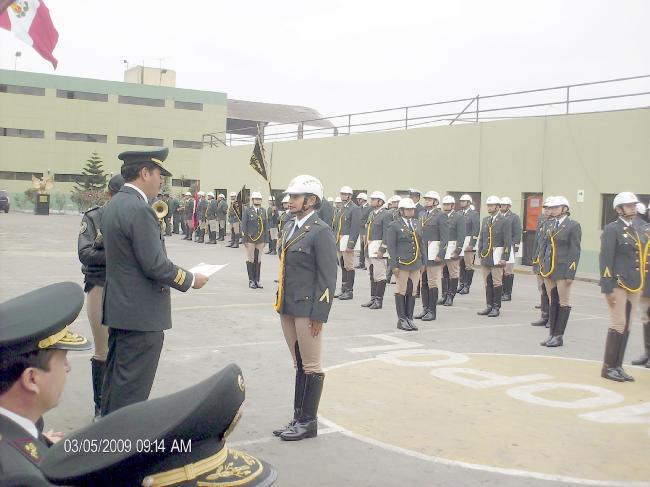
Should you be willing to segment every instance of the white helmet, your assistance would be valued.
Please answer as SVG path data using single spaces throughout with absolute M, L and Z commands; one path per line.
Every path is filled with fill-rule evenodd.
M 424 196 L 425 200 L 427 198 L 432 198 L 438 200 L 439 202 L 441 198 L 440 198 L 439 194 L 435 191 L 428 191 Z
M 470 201 L 468 202 L 472 203 L 472 199 L 470 195 L 466 194 L 464 194 L 460 197 L 459 201 Z
M 197 194 L 200 196 L 205 196 L 205 192 L 201 191 L 200 190 Z
M 394 195 L 390 198 L 390 202 L 398 202 L 403 198 L 399 195 Z
M 414 209 L 417 207 L 416 206 L 412 199 L 407 197 L 408 198 L 403 198 L 399 201 L 398 208 L 401 209 Z
M 555 197 L 553 196 L 548 196 L 544 201 L 544 202 L 542 206 L 543 208 L 547 208 L 550 207 L 552 202 Z
M 330 196 L 331 197 L 327 197 L 327 201 L 331 203 L 332 202 L 334 202 L 334 198 Z
M 501 201 L 499 197 L 494 195 L 490 195 L 486 200 L 486 204 L 489 205 L 495 204 L 499 205 Z
M 347 186 L 342 186 L 339 192 L 340 193 L 348 194 L 352 195 L 353 193 L 353 191 L 351 187 Z
M 642 202 L 638 202 L 636 205 L 637 213 L 644 216 L 647 210 L 646 205 L 645 206 Z
M 447 195 L 442 198 L 442 203 L 445 204 L 455 204 L 455 199 L 454 197 L 450 195 Z
M 335 199 L 335 203 L 342 203 L 342 200 L 340 196 L 337 196 Z
M 287 194 L 313 194 L 318 197 L 319 201 L 323 200 L 324 189 L 322 183 L 314 177 L 309 175 L 300 175 L 291 180 L 285 192 Z
M 614 197 L 613 204 L 614 209 L 620 205 L 634 203 L 634 204 L 639 203 L 638 198 L 633 193 L 629 192 L 621 192 Z
M 385 202 L 386 202 L 386 197 L 384 193 L 380 191 L 375 191 L 371 193 L 370 198 L 373 199 L 380 199 Z
M 192 196 L 192 193 L 190 192 L 185 192 L 184 195 L 187 196 Z
M 225 195 L 223 193 L 219 193 L 217 197 L 220 198 L 225 198 Z
M 260 192 L 254 191 L 256 192 L 252 192 L 251 197 L 251 199 L 262 199 L 262 196 Z
M 276 199 L 272 196 L 269 196 L 268 199 L 268 201 L 273 201 Z
M 418 189 L 414 188 L 410 188 L 409 190 L 409 194 L 415 194 L 420 195 L 421 193 L 422 192 Z
M 283 197 L 282 202 L 283 203 L 288 203 L 290 198 L 291 197 L 287 194 Z
M 554 196 L 549 203 L 549 207 L 567 206 L 567 208 L 571 208 L 569 202 L 567 198 L 563 196 Z
M 359 193 L 356 198 L 358 199 L 362 199 L 366 201 L 368 200 L 368 195 L 364 192 L 360 193 Z
M 210 197 L 214 198 L 215 196 L 216 195 L 212 192 L 210 192 L 206 195 L 209 197 Z
M 502 205 L 512 205 L 512 200 L 507 196 L 505 196 L 501 198 L 500 203 Z
M 230 195 L 232 197 L 236 197 L 237 195 L 237 193 L 235 192 L 231 192 Z

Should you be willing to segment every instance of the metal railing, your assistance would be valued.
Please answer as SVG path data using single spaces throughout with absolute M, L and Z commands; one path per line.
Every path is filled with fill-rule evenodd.
M 650 107 L 650 75 L 638 76 L 488 95 L 477 95 L 472 97 L 348 114 L 290 123 L 271 123 L 259 126 L 265 142 L 314 138 L 411 129 L 415 128 L 464 123 L 475 123 L 506 119 L 600 112 L 626 109 Z M 206 146 L 253 144 L 256 137 L 242 133 L 257 129 L 257 125 L 223 132 L 204 134 L 203 141 Z M 313 127 L 310 122 L 331 121 L 332 127 Z

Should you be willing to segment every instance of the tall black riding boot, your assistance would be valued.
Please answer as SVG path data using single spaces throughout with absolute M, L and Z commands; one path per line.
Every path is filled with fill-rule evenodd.
M 239 248 L 240 239 L 240 235 L 236 233 L 234 234 L 235 238 L 234 242 L 232 246 L 232 248 Z
M 493 301 L 493 282 L 492 277 L 493 276 L 489 275 L 486 281 L 485 287 L 486 303 L 486 308 L 483 310 L 476 313 L 479 315 L 486 316 L 492 311 Z
M 384 280 L 376 282 L 376 293 L 375 300 L 369 309 L 382 309 L 383 301 L 386 285 L 387 280 Z
M 414 316 L 415 319 L 421 319 L 428 313 L 429 305 L 429 292 L 421 292 L 422 306 L 422 312 L 415 315 Z M 421 285 L 422 289 L 426 291 L 428 288 L 428 277 L 426 271 L 422 274 Z
M 377 284 L 372 277 L 371 273 L 370 280 L 370 301 L 369 301 L 360 305 L 363 307 L 369 308 L 374 303 L 376 298 L 376 294 Z
M 294 390 L 294 412 L 293 417 L 289 424 L 272 432 L 274 436 L 279 436 L 284 432 L 288 430 L 293 426 L 300 416 L 300 409 L 304 393 L 305 381 L 305 375 L 297 341 L 294 346 L 296 353 L 296 372 Z
M 512 283 L 512 279 L 513 275 L 505 275 L 503 276 L 502 287 L 503 288 L 502 295 L 502 301 L 510 301 L 511 299 Z
M 413 331 L 417 331 L 418 327 L 414 324 L 413 319 L 413 314 L 416 300 L 414 294 L 406 294 L 405 298 L 406 312 L 406 318 L 410 326 Z
M 340 300 L 349 300 L 353 299 L 353 292 L 355 277 L 355 273 L 354 269 L 346 272 L 346 285 L 345 290 L 339 297 Z
M 449 278 L 443 277 L 442 280 L 442 287 L 440 297 L 437 301 L 437 304 L 442 305 L 443 305 L 446 300 L 446 296 L 449 288 Z
M 559 304 L 559 296 L 556 287 L 551 290 L 549 304 L 549 319 L 548 321 L 549 335 L 546 340 L 543 341 L 539 344 L 546 347 L 549 341 L 550 342 L 554 335 L 556 330 L 560 305 Z
M 428 297 L 428 302 L 427 313 L 422 317 L 422 321 L 431 321 L 436 320 L 438 297 L 439 290 L 436 286 L 432 288 L 427 288 L 425 293 Z
M 260 257 L 260 252 L 257 248 L 254 252 L 254 276 L 255 280 L 256 288 L 261 289 L 263 289 L 263 287 L 260 283 L 261 264 Z
M 633 382 L 635 379 L 630 375 L 626 373 L 622 366 L 624 360 L 624 356 L 628 341 L 629 337 L 629 328 L 623 334 L 623 338 L 620 345 L 619 351 L 618 362 L 617 360 L 618 366 L 617 368 L 622 377 L 627 381 Z
M 406 331 L 413 331 L 413 330 L 407 319 L 406 306 L 406 301 L 405 296 L 395 292 L 395 301 L 397 317 L 398 317 L 397 328 Z
M 546 347 L 556 347 L 563 346 L 563 335 L 567 325 L 571 310 L 571 306 L 559 306 L 557 314 L 556 325 L 554 330 L 553 337 L 547 342 Z
M 493 287 L 493 299 L 492 308 L 488 315 L 486 316 L 490 317 L 498 317 L 500 314 L 500 309 L 502 300 L 502 296 L 503 286 Z
M 474 270 L 472 269 L 466 269 L 466 281 L 462 291 L 459 291 L 459 294 L 469 294 L 473 279 L 474 274 Z
M 464 261 L 464 258 L 461 257 L 459 264 L 460 267 L 459 272 L 459 285 L 456 291 L 458 294 L 462 291 L 465 286 L 466 280 L 466 269 Z
M 625 379 L 619 370 L 618 366 L 619 351 L 624 338 L 622 334 L 609 327 L 608 331 L 605 349 L 603 365 L 601 371 L 601 377 L 619 382 L 625 382 Z
M 644 365 L 649 366 L 650 350 L 650 321 L 647 322 L 643 323 L 643 331 L 645 352 L 641 356 L 636 359 L 630 362 L 634 365 Z
M 271 252 L 270 250 L 270 255 L 277 255 L 277 239 L 276 241 L 275 239 L 270 241 L 270 246 Z
M 217 232 L 211 231 L 209 233 L 209 242 L 208 240 L 207 244 L 217 244 L 216 233 Z
M 279 435 L 281 439 L 287 441 L 298 441 L 307 438 L 312 438 L 317 436 L 317 413 L 322 391 L 325 373 L 314 373 L 312 374 L 305 374 L 305 382 L 299 416 L 296 422 L 287 430 Z
M 246 261 L 247 270 L 249 281 L 249 288 L 254 289 L 258 288 L 255 282 L 255 264 L 252 262 Z
M 442 304 L 445 306 L 453 306 L 453 302 L 458 288 L 458 278 L 452 278 L 449 280 L 449 284 L 445 302 Z
M 106 361 L 101 361 L 95 358 L 91 358 L 91 372 L 93 392 L 94 408 L 94 422 L 101 417 L 101 393 L 104 377 L 106 365 Z
M 543 283 L 540 300 L 541 317 L 538 321 L 531 322 L 531 325 L 536 326 L 544 326 L 548 323 L 549 317 L 549 300 L 545 285 Z

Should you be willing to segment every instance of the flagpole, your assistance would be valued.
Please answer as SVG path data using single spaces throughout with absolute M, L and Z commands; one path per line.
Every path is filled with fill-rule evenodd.
M 269 163 L 269 177 L 267 183 L 268 181 L 269 191 L 269 195 L 274 197 L 272 190 L 271 184 L 272 174 L 272 169 L 273 167 L 272 163 L 273 155 L 274 144 L 271 144 L 271 153 Z M 277 207 L 277 202 L 275 202 L 275 199 L 273 200 Z

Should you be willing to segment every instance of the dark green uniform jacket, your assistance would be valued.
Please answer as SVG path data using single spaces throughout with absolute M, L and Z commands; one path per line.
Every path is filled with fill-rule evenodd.
M 208 206 L 208 201 L 202 198 L 198 200 L 197 205 L 196 216 L 197 214 L 197 221 L 202 221 L 200 222 L 206 221 L 206 213 Z
M 366 235 L 368 242 L 373 241 L 382 241 L 380 247 L 387 251 L 387 242 L 386 242 L 388 235 L 390 226 L 393 221 L 392 215 L 390 211 L 381 207 L 378 211 L 372 211 L 368 218 Z M 366 257 L 369 257 L 369 246 L 367 243 L 365 250 Z
M 0 414 L 0 478 L 5 479 L 9 477 L 23 474 L 28 475 L 32 475 L 45 481 L 39 466 L 48 448 L 44 438 L 41 440 L 35 438 L 27 431 L 12 420 Z
M 512 237 L 512 245 L 514 246 L 515 252 L 518 252 L 521 241 L 522 233 L 522 225 L 520 217 L 516 214 L 509 210 L 509 211 L 503 214 L 507 218 L 510 220 L 511 231 Z
M 539 274 L 539 269 L 541 246 L 542 242 L 545 237 L 545 226 L 549 219 L 540 214 L 537 221 L 535 238 L 533 242 L 532 257 L 533 271 L 535 274 Z
M 463 213 L 453 210 L 447 214 L 449 230 L 448 241 L 456 241 L 456 249 L 451 258 L 456 260 L 462 250 L 464 241 L 466 234 L 466 227 Z
M 85 212 L 82 218 L 81 226 L 78 241 L 78 255 L 79 259 L 82 264 L 82 273 L 84 274 L 85 292 L 89 291 L 95 286 L 104 286 L 105 278 L 105 266 L 106 260 L 103 241 L 103 234 L 101 228 L 101 223 L 103 207 L 95 207 Z
M 600 265 L 600 284 L 602 293 L 610 294 L 614 288 L 619 287 L 634 292 L 642 292 L 642 282 L 645 278 L 644 274 L 646 270 L 641 267 L 648 242 L 648 237 L 643 227 L 634 224 L 626 225 L 620 217 L 617 220 L 606 225 L 601 235 L 601 246 L 599 259 Z
M 291 212 L 287 210 L 288 211 L 283 211 L 280 216 L 279 223 L 279 232 L 282 232 L 286 223 L 292 216 Z
M 359 207 L 361 216 L 360 223 L 360 233 L 365 236 L 366 225 L 368 221 L 368 218 L 370 214 L 373 210 L 372 206 L 368 204 Z
M 336 241 L 337 247 L 340 243 L 340 237 L 344 235 L 349 236 L 347 247 L 348 250 L 354 250 L 357 241 L 359 237 L 361 215 L 361 211 L 357 205 L 350 201 L 339 210 L 336 220 Z
M 581 227 L 579 223 L 571 219 L 567 216 L 558 226 L 556 218 L 551 220 L 545 225 L 545 236 L 541 243 L 540 256 L 540 274 L 542 277 L 554 280 L 563 279 L 574 279 L 579 262 L 581 249 Z
M 208 201 L 207 212 L 207 219 L 210 220 L 216 220 L 217 218 L 217 211 L 218 205 L 216 201 L 217 200 L 212 199 Z
M 509 259 L 512 245 L 512 233 L 510 225 L 510 220 L 504 217 L 501 213 L 497 212 L 494 218 L 490 216 L 484 217 L 481 227 L 477 249 L 480 257 L 482 266 L 495 267 L 493 252 L 495 247 L 503 247 L 503 252 L 501 260 L 507 261 Z
M 194 209 L 194 198 L 190 198 L 186 201 L 185 206 L 185 214 L 184 216 L 186 220 L 192 220 L 193 213 Z
M 221 199 L 223 200 L 217 201 L 216 219 L 219 220 L 225 220 L 227 216 L 228 209 L 228 205 L 225 200 Z
M 268 227 L 266 210 L 260 207 L 256 209 L 254 206 L 248 206 L 244 208 L 241 226 L 241 232 L 245 239 L 245 243 L 256 243 L 254 244 L 268 243 Z
M 440 259 L 444 259 L 449 238 L 449 224 L 447 215 L 439 208 L 435 208 L 431 212 L 425 211 L 421 215 L 418 222 L 422 232 L 423 247 L 423 251 L 425 261 L 429 261 L 427 265 L 432 265 L 436 255 L 428 256 L 428 242 L 439 241 L 440 243 L 439 251 L 437 255 Z M 435 265 L 441 265 L 445 262 L 440 262 Z
M 240 222 L 241 220 L 241 212 L 240 214 L 239 208 L 236 202 L 231 202 L 228 209 L 228 220 L 231 224 Z
M 291 219 L 285 224 L 282 235 L 280 251 L 283 252 L 281 262 L 284 266 L 281 281 L 279 313 L 301 317 L 308 317 L 317 322 L 327 322 L 335 290 L 337 274 L 337 257 L 334 237 L 327 224 L 320 219 L 316 213 L 312 214 L 302 226 L 294 232 L 295 219 Z
M 267 217 L 268 227 L 269 229 L 273 228 L 277 228 L 279 223 L 279 214 L 277 208 L 269 207 L 268 207 L 266 211 L 267 213 Z
M 424 242 L 422 236 L 421 230 L 415 219 L 411 219 L 412 231 L 408 226 L 403 218 L 399 218 L 391 223 L 389 227 L 387 239 L 388 252 L 390 256 L 389 261 L 391 269 L 397 268 L 407 270 L 419 270 L 426 262 L 426 256 L 423 250 Z
M 470 235 L 471 237 L 469 245 L 473 247 L 476 247 L 480 230 L 480 221 L 478 212 L 469 208 L 462 211 L 465 221 L 466 235 Z
M 193 274 L 177 266 L 167 258 L 165 247 L 158 220 L 152 208 L 135 189 L 125 186 L 106 204 L 102 219 L 106 257 L 106 283 L 104 289 L 103 312 L 103 323 L 109 327 L 126 330 L 147 331 L 160 331 L 171 328 L 171 310 L 170 287 L 186 292 L 192 286 Z
M 325 199 L 324 198 L 318 211 L 318 215 L 320 219 L 324 222 L 333 230 L 334 226 L 335 209 L 331 202 Z

